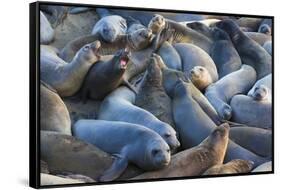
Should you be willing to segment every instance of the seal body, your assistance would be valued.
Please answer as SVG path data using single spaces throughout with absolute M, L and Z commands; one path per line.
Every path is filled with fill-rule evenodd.
M 272 41 L 272 37 L 270 35 L 262 34 L 264 33 L 252 32 L 245 32 L 246 35 L 250 38 L 256 42 L 260 45 L 263 46 L 266 42 L 271 41 Z
M 181 81 L 178 81 L 174 88 L 173 99 L 173 115 L 176 126 L 179 130 L 179 136 L 181 141 L 182 147 L 187 148 L 193 147 L 197 145 L 205 138 L 215 129 L 217 125 L 209 118 L 199 105 L 192 97 L 192 90 L 189 84 Z M 268 160 L 260 157 L 230 140 L 228 146 L 226 154 L 225 161 L 229 161 L 235 159 L 251 160 L 255 163 L 255 167 L 256 166 Z M 222 125 L 228 125 L 227 123 Z
M 225 32 L 217 28 L 214 28 L 211 33 L 214 39 L 214 43 L 212 47 L 211 52 L 210 54 L 217 67 L 219 78 L 221 78 L 235 71 L 240 69 L 242 63 L 239 55 L 232 43 L 231 40 Z
M 253 171 L 252 169 L 253 174 L 255 172 L 267 172 L 272 171 L 272 161 L 268 161 L 270 162 L 267 162 L 263 164 L 262 164 L 254 169 Z
M 40 180 L 41 184 L 39 185 L 60 185 L 71 184 L 75 184 L 84 183 L 83 181 L 74 179 L 65 178 L 53 175 L 41 173 L 40 176 Z
M 272 54 L 272 41 L 266 41 L 268 42 L 264 43 L 263 47 L 271 56 Z
M 232 127 L 230 130 L 230 138 L 235 142 L 245 148 L 257 154 L 258 155 L 265 157 L 271 157 L 272 155 L 272 131 L 270 130 L 263 129 L 252 127 Z
M 110 56 L 109 60 L 106 60 L 107 58 L 104 60 L 101 60 L 91 67 L 88 72 L 86 76 L 83 84 L 81 88 L 81 94 L 83 102 L 87 102 L 85 101 L 89 98 L 96 100 L 100 100 L 103 99 L 106 95 L 115 89 L 120 85 L 125 82 L 123 78 L 123 75 L 125 72 L 129 58 L 128 55 L 130 53 L 124 50 L 119 50 L 114 56 Z
M 100 41 L 95 41 L 82 47 L 76 54 L 72 61 L 69 64 L 60 58 L 54 53 L 51 52 L 47 49 L 41 46 L 40 61 L 40 69 L 41 79 L 45 82 L 53 87 L 57 91 L 60 96 L 64 97 L 73 95 L 79 90 L 86 75 L 91 66 L 98 61 L 100 57 L 97 51 L 100 46 Z
M 158 171 L 148 172 L 134 178 L 132 179 L 146 179 L 176 177 L 197 176 L 202 174 L 206 170 L 210 167 L 217 164 L 222 164 L 226 150 L 228 141 L 228 135 L 229 127 L 225 126 L 219 126 L 201 143 L 197 146 L 178 153 L 172 156 L 171 163 L 166 167 Z
M 161 168 L 169 164 L 170 160 L 170 151 L 169 147 L 163 139 L 156 133 L 151 130 L 138 125 L 121 122 L 116 122 L 97 120 L 80 120 L 74 124 L 73 130 L 74 136 L 87 142 L 92 144 L 105 151 L 116 156 L 116 159 L 112 166 L 99 178 L 99 181 L 110 181 L 117 178 L 126 168 L 129 162 L 131 162 L 143 169 L 148 170 L 153 170 Z M 113 134 L 114 138 L 111 138 Z
M 181 58 L 180 57 L 178 53 L 170 43 L 166 42 L 164 42 L 158 50 L 157 53 L 158 54 L 160 55 L 164 62 L 167 67 L 173 69 L 178 70 L 182 70 Z
M 52 41 L 53 41 L 55 33 L 51 25 L 46 17 L 42 11 L 40 11 L 40 44 L 48 44 Z
M 97 34 L 101 36 L 104 41 L 109 42 L 111 43 L 115 41 L 119 35 L 123 35 L 126 33 L 127 29 L 127 24 L 125 19 L 120 16 L 116 15 L 112 15 L 110 16 L 106 16 L 100 19 L 95 25 L 92 31 L 92 35 L 96 35 Z
M 271 73 L 272 71 L 272 59 L 270 55 L 266 52 L 264 48 L 263 48 L 253 40 L 251 39 L 239 29 L 238 25 L 233 21 L 231 20 L 224 20 L 220 22 L 216 24 L 216 26 L 223 30 L 227 32 L 240 56 L 243 63 L 251 66 L 256 69 L 257 75 L 257 79 L 259 79 Z
M 174 122 L 172 116 L 172 112 L 171 99 L 166 93 L 162 84 L 162 72 L 156 58 L 152 56 L 149 61 L 148 65 L 147 72 L 144 77 L 145 77 L 144 80 L 141 85 L 138 93 L 136 96 L 135 105 L 140 107 L 148 111 L 158 118 L 159 120 L 169 124 L 170 125 L 174 127 Z
M 167 143 L 171 148 L 171 149 L 175 149 L 180 146 L 179 142 L 176 136 L 176 131 L 168 124 L 163 122 L 158 119 L 154 115 L 147 111 L 132 104 L 135 102 L 135 95 L 132 91 L 125 87 L 119 87 L 114 91 L 107 96 L 103 101 L 100 107 L 98 115 L 98 119 L 102 120 L 117 121 L 121 121 L 141 125 L 150 129 L 158 133 Z
M 272 128 L 272 103 L 268 101 L 264 100 L 255 100 L 251 97 L 244 95 L 237 95 L 232 98 L 230 105 L 232 109 L 232 121 L 243 124 L 245 124 L 251 127 L 265 128 L 270 129 Z
M 246 65 L 242 65 L 241 69 L 238 70 L 227 75 L 208 87 L 205 92 L 205 95 L 210 102 L 214 107 L 218 113 L 221 118 L 227 120 L 231 118 L 231 113 L 232 111 L 230 106 L 228 105 L 232 97 L 237 94 L 245 94 L 252 87 L 256 80 L 256 73 L 254 69 L 250 66 Z
M 56 131 L 57 132 L 64 134 L 71 135 L 71 123 L 69 113 L 67 108 L 62 100 L 58 94 L 52 89 L 47 85 L 41 82 L 40 87 L 40 130 Z
M 245 160 L 237 159 L 236 159 L 222 165 L 216 165 L 210 168 L 206 171 L 205 171 L 203 175 L 214 175 L 229 174 L 233 174 L 238 173 L 236 174 L 244 173 L 248 173 L 252 170 L 253 166 L 253 162 Z

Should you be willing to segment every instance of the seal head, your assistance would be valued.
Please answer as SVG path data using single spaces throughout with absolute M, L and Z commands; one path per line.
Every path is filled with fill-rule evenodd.
M 91 63 L 96 63 L 100 58 L 101 57 L 99 53 L 99 50 L 101 46 L 100 40 L 99 42 L 98 40 L 91 43 L 85 45 L 78 51 L 73 59 L 74 61 L 74 59 L 78 60 L 82 63 L 86 62 Z
M 189 75 L 189 77 L 194 85 L 200 90 L 203 90 L 212 83 L 212 79 L 210 74 L 208 70 L 205 67 L 201 66 L 195 66 L 194 68 L 190 70 Z
M 151 29 L 153 34 L 156 34 L 160 32 L 165 26 L 166 22 L 165 23 L 165 18 L 161 15 L 157 14 L 156 13 L 150 21 L 148 25 L 148 28 Z
M 132 49 L 135 50 L 140 50 L 146 48 L 152 42 L 154 35 L 153 35 L 151 30 L 150 29 L 142 28 L 140 29 L 135 31 L 127 35 L 128 46 Z
M 258 85 L 254 90 L 254 93 L 252 95 L 253 99 L 257 101 L 261 101 L 266 99 L 268 96 L 269 92 L 268 88 L 264 85 L 260 84 L 262 85 Z

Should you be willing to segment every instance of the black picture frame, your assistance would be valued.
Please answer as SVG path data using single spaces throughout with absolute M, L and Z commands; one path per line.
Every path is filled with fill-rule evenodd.
M 30 63 L 29 67 L 30 75 L 29 82 L 30 86 L 29 93 L 29 120 L 30 124 L 29 133 L 29 185 L 34 188 L 44 188 L 67 187 L 98 185 L 102 185 L 115 184 L 143 182 L 162 181 L 176 180 L 189 179 L 221 177 L 229 177 L 249 175 L 274 174 L 275 168 L 274 163 L 274 135 L 275 137 L 274 128 L 274 89 L 274 23 L 274 16 L 262 15 L 254 15 L 230 13 L 208 12 L 197 11 L 181 10 L 160 9 L 154 8 L 128 7 L 123 6 L 83 4 L 56 2 L 39 1 L 29 4 L 29 22 L 30 56 L 29 54 Z M 100 8 L 121 9 L 141 11 L 156 11 L 178 13 L 203 14 L 207 15 L 228 16 L 234 16 L 254 18 L 267 18 L 272 19 L 272 90 L 272 143 L 272 171 L 241 174 L 230 174 L 202 176 L 183 177 L 167 178 L 152 179 L 121 181 L 88 183 L 76 184 L 55 185 L 41 186 L 40 183 L 40 31 L 40 5 L 50 5 L 73 6 L 85 7 Z

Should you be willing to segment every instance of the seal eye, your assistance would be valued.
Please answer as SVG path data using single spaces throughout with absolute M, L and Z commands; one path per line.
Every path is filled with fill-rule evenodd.
M 160 152 L 161 151 L 157 149 L 153 149 L 155 150 L 152 150 L 152 155 L 154 156 Z
M 199 71 L 203 72 L 203 67 L 202 69 L 200 66 Z
M 90 48 L 91 47 L 87 45 L 87 47 L 86 45 L 83 49 L 84 51 L 88 51 Z
M 168 138 L 172 135 L 170 134 L 166 134 L 164 135 L 166 139 L 167 138 Z

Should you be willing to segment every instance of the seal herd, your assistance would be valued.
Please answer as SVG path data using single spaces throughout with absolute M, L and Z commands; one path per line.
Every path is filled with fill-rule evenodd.
M 41 185 L 72 184 L 80 183 L 185 177 L 192 176 L 234 174 L 256 172 L 268 172 L 272 170 L 272 34 L 272 20 L 268 18 L 221 16 L 158 12 L 135 10 L 57 6 L 45 5 L 40 7 L 40 161 Z

